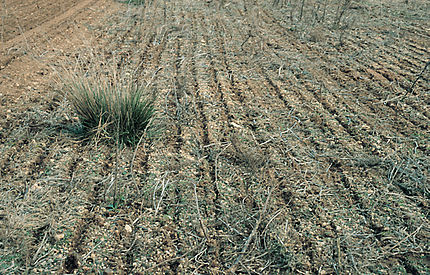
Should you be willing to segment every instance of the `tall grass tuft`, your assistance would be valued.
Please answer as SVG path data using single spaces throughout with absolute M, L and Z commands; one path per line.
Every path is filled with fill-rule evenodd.
M 96 135 L 103 138 L 112 139 L 128 145 L 136 145 L 148 127 L 154 114 L 153 99 L 147 96 L 145 92 L 146 88 L 135 84 L 127 84 L 123 85 L 117 84 L 111 84 L 102 81 L 98 82 L 94 82 L 81 79 L 75 79 L 72 83 L 67 86 L 68 90 L 68 97 L 77 114 L 85 134 L 90 135 Z

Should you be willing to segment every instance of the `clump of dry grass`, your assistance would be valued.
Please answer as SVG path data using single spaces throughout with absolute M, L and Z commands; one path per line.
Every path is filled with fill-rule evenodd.
M 93 81 L 78 77 L 75 77 L 74 81 L 66 86 L 68 97 L 76 112 L 85 134 L 90 135 L 97 135 L 104 138 L 117 140 L 122 143 L 132 145 L 136 144 L 149 125 L 154 114 L 153 100 L 146 95 L 144 87 L 134 84 L 108 83 L 101 81 Z

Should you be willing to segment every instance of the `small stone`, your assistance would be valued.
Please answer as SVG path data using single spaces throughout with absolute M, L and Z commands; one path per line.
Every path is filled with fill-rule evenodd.
M 66 236 L 62 233 L 54 235 L 54 239 L 57 241 L 63 240 L 62 239 Z
M 125 224 L 125 230 L 127 233 L 131 233 L 132 231 L 132 227 L 131 226 L 127 224 L 126 226 Z

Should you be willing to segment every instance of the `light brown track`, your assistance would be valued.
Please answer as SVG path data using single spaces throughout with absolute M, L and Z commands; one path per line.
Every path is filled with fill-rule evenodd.
M 46 33 L 49 29 L 65 20 L 69 18 L 93 2 L 96 2 L 96 0 L 85 0 L 80 2 L 65 12 L 53 18 L 47 22 L 23 33 L 5 42 L 0 48 L 0 53 L 14 46 L 37 34 L 41 34 Z

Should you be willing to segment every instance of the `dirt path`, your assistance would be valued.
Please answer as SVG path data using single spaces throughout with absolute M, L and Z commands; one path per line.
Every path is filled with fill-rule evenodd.
M 214 1 L 148 1 L 142 6 L 128 6 L 106 0 L 90 1 L 27 1 L 6 1 L 8 9 L 0 54 L 1 132 L 0 183 L 2 252 L 0 268 L 12 272 L 52 270 L 63 272 L 92 272 L 150 274 L 243 274 L 340 274 L 353 273 L 366 274 L 429 273 L 429 217 L 430 92 L 428 72 L 424 73 L 411 93 L 408 89 L 429 59 L 430 28 L 426 2 L 400 3 L 365 1 L 350 6 L 336 28 L 338 2 L 329 0 L 326 8 L 311 0 L 301 13 L 299 6 L 274 1 L 225 1 L 224 6 Z M 132 79 L 148 85 L 148 90 L 157 94 L 157 117 L 151 140 L 144 141 L 136 151 L 95 142 L 86 143 L 77 138 L 74 115 L 67 101 L 56 92 L 63 86 L 55 81 L 61 68 L 91 72 L 92 67 L 108 75 L 113 68 L 133 72 Z M 16 16 L 21 18 L 22 32 L 13 23 Z M 35 17 L 24 16 L 23 9 Z
M 29 36 L 27 32 L 39 26 L 43 25 L 50 20 L 64 13 L 68 10 L 76 6 L 77 3 L 82 2 L 77 0 L 73 1 L 54 1 L 56 2 L 39 0 L 28 1 L 2 0 L 1 15 L 2 24 L 1 31 L 1 43 L 7 42 L 7 41 L 23 34 Z
M 3 5 L 2 13 L 7 15 L 2 23 L 3 26 L 12 26 L 19 27 L 19 31 L 15 29 L 3 29 L 3 39 L 0 45 L 0 71 L 3 73 L 1 85 L 7 85 L 16 80 L 14 72 L 20 77 L 27 77 L 48 64 L 42 60 L 47 52 L 65 48 L 64 42 L 69 43 L 68 47 L 75 42 L 72 39 L 64 40 L 65 37 L 74 35 L 78 39 L 82 39 L 81 34 L 73 27 L 82 28 L 82 24 L 78 25 L 77 20 L 84 20 L 88 23 L 99 21 L 94 10 L 102 2 L 92 1 L 57 1 L 53 4 L 49 1 L 34 1 L 23 3 L 20 1 L 6 1 Z M 16 90 L 3 88 L 2 91 L 9 91 L 16 95 Z M 27 68 L 33 68 L 30 72 Z M 21 56 L 24 60 L 19 60 Z M 18 84 L 25 85 L 23 82 Z
M 83 9 L 95 1 L 88 0 L 86 1 L 56 1 L 55 4 L 51 4 L 50 1 L 34 1 L 34 3 L 24 3 L 30 6 L 23 6 L 23 4 L 17 6 L 15 5 L 21 1 L 15 1 L 9 4 L 8 1 L 4 4 L 5 8 L 2 12 L 10 16 L 2 22 L 6 26 L 15 26 L 19 27 L 19 30 L 4 30 L 2 45 L 1 51 L 6 51 L 12 47 L 17 47 L 17 44 L 26 40 L 32 40 L 36 39 L 36 36 L 41 36 L 56 28 L 63 21 L 78 13 Z M 14 23 L 10 18 L 13 18 L 18 22 Z M 28 16 L 26 17 L 22 17 L 22 12 Z

